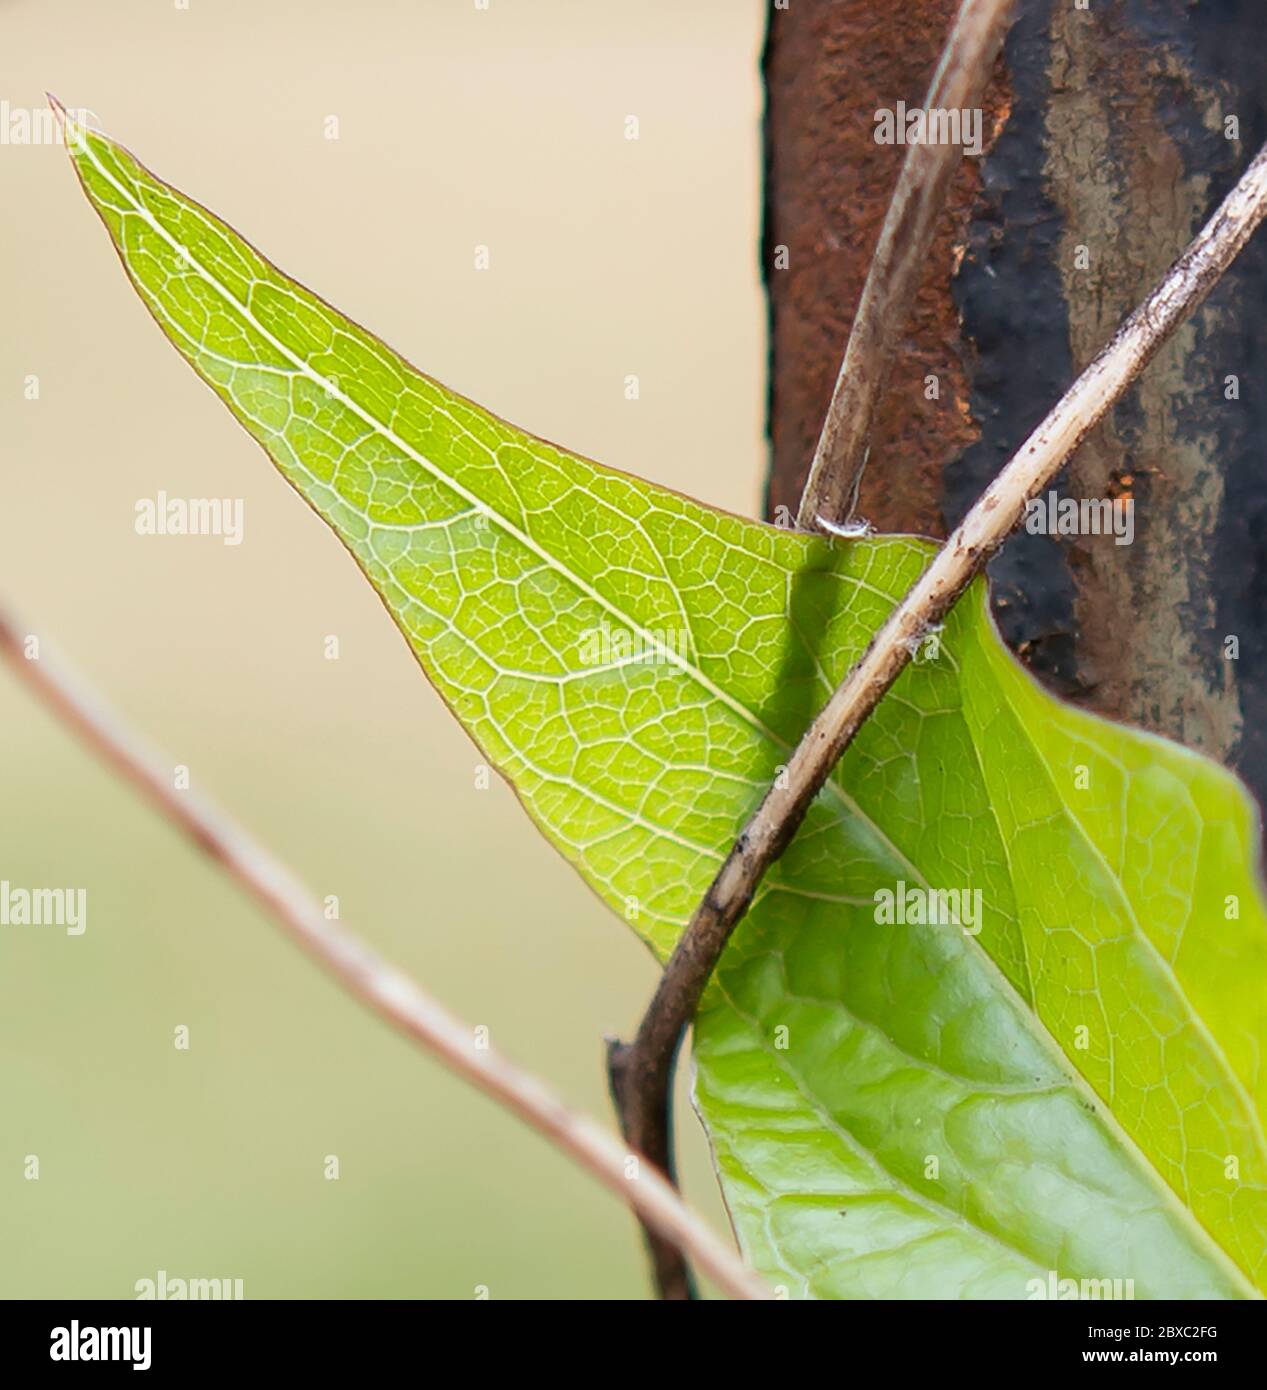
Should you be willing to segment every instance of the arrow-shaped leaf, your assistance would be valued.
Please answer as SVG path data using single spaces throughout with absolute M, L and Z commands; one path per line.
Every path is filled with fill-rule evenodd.
M 906 672 L 857 739 L 728 950 L 696 1027 L 697 1094 L 742 1245 L 761 1271 L 797 1294 L 825 1296 L 1037 1297 L 1053 1279 L 1132 1280 L 1135 1296 L 1252 1296 L 1267 1276 L 1267 1153 L 1263 1125 L 1267 1015 L 1267 923 L 1258 884 L 1256 815 L 1230 775 L 1182 749 L 1064 708 L 1032 684 L 997 640 L 979 586 L 949 620 L 939 648 Z M 440 385 L 270 264 L 220 220 L 154 177 L 109 138 L 70 126 L 71 158 L 141 297 L 169 338 L 347 547 L 379 593 L 436 687 L 551 841 L 660 954 L 666 954 L 733 838 L 820 704 L 924 565 L 930 550 L 909 538 L 833 543 L 747 522 L 584 460 L 522 432 Z

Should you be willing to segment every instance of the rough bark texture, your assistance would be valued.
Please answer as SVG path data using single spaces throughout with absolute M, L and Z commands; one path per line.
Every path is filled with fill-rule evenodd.
M 990 98 L 984 129 L 1000 131 L 985 159 L 965 160 L 874 438 L 858 511 L 878 527 L 943 536 L 1104 340 L 1177 255 L 1267 135 L 1267 8 L 1247 0 L 1090 0 L 1022 0 Z M 1119 547 L 1112 536 L 1015 536 L 991 568 L 996 616 L 1008 641 L 1052 688 L 1098 712 L 1166 734 L 1238 767 L 1262 799 L 1267 790 L 1267 691 L 1267 474 L 1260 361 L 1267 251 L 1260 239 L 1072 461 L 1058 491 L 1067 498 L 1132 498 L 1135 540 Z M 772 13 L 767 51 L 767 204 L 765 246 L 772 329 L 770 509 L 795 505 L 902 148 L 874 144 L 875 110 L 920 102 L 956 4 L 937 0 L 881 11 L 860 0 L 794 0 Z M 926 399 L 927 377 L 938 378 L 939 398 Z
M 770 428 L 774 456 L 767 502 L 772 518 L 784 507 L 794 516 L 859 296 L 905 150 L 874 141 L 876 109 L 921 104 L 958 6 L 958 0 L 926 0 L 904 7 L 878 7 L 856 1 L 794 0 L 789 9 L 773 11 L 765 63 L 767 88 L 767 193 L 764 254 L 770 289 L 772 345 Z M 968 413 L 969 383 L 960 360 L 958 315 L 951 291 L 951 269 L 962 256 L 970 214 L 981 183 L 977 163 L 967 159 L 953 186 L 950 209 L 936 237 L 925 280 L 881 409 L 859 498 L 859 512 L 883 531 L 918 530 L 941 536 L 941 474 L 943 467 L 975 437 Z M 936 399 L 928 399 L 927 378 L 936 377 Z M 993 91 L 990 108 L 998 114 L 1001 94 Z

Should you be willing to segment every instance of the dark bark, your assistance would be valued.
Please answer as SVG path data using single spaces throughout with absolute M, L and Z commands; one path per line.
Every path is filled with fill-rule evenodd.
M 1088 11 L 1067 0 L 1023 0 L 986 108 L 985 130 L 1001 130 L 986 159 L 964 161 L 879 419 L 858 511 L 879 528 L 944 536 L 1031 428 L 1180 251 L 1267 136 L 1267 11 L 1247 0 L 1092 0 Z M 1071 498 L 1130 497 L 1135 503 L 1133 544 L 1116 546 L 1111 536 L 1015 536 L 991 567 L 995 611 L 1006 640 L 1053 689 L 1097 712 L 1163 733 L 1237 767 L 1261 798 L 1267 790 L 1267 457 L 1267 419 L 1258 354 L 1267 289 L 1267 248 L 1253 242 L 1221 287 L 1075 457 L 1058 490 Z M 933 0 L 893 9 L 855 0 L 797 0 L 772 12 L 767 50 L 767 210 L 763 252 L 771 301 L 770 509 L 795 506 L 902 149 L 874 143 L 875 110 L 920 103 L 956 4 Z M 1239 122 L 1238 139 L 1226 139 L 1226 118 Z M 777 247 L 787 247 L 787 269 L 776 269 Z M 937 399 L 926 399 L 927 378 L 936 377 Z

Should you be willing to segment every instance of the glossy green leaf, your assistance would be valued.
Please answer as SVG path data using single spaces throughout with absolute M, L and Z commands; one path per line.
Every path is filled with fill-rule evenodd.
M 697 1095 L 742 1246 L 761 1271 L 796 1296 L 1029 1297 L 1056 1279 L 1133 1281 L 1134 1296 L 1252 1296 L 1267 1274 L 1267 1153 L 1263 1125 L 1267 944 L 1252 805 L 1230 775 L 1184 750 L 1059 706 L 1015 665 L 995 635 L 978 585 L 865 727 L 736 935 L 696 1025 Z M 72 158 L 139 294 L 169 338 L 339 537 L 383 598 L 430 678 L 549 839 L 663 957 L 737 832 L 821 702 L 928 559 L 928 546 L 905 538 L 833 543 L 747 522 L 583 460 L 521 432 L 438 384 L 269 264 L 226 225 L 155 178 L 108 138 L 80 131 Z M 877 891 L 979 891 L 981 917 L 939 924 L 877 922 Z

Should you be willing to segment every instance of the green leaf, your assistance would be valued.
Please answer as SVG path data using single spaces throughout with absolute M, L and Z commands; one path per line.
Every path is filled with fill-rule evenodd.
M 1001 646 L 978 585 L 947 621 L 939 652 L 908 669 L 858 738 L 739 929 L 696 1023 L 697 1096 L 742 1246 L 760 1270 L 797 1296 L 1029 1297 L 1049 1279 L 1132 1279 L 1136 1297 L 1253 1296 L 1267 1267 L 1267 1153 L 1263 1125 L 1267 942 L 1251 803 L 1229 774 L 1182 749 L 1064 708 L 1036 687 Z M 138 292 L 169 338 L 339 537 L 376 588 L 436 687 L 549 839 L 663 957 L 740 827 L 819 706 L 928 559 L 929 546 L 906 538 L 834 543 L 747 522 L 591 463 L 523 433 L 432 380 L 271 265 L 226 226 L 97 133 L 72 132 L 72 160 Z M 875 894 L 901 886 L 981 893 L 977 922 L 880 924 Z

